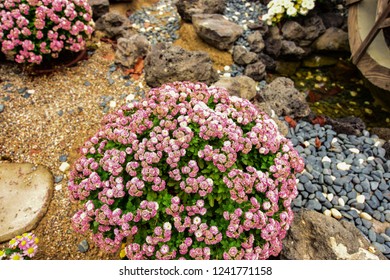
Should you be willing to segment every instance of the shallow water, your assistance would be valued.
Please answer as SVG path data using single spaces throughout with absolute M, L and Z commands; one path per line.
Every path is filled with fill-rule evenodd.
M 360 117 L 366 124 L 368 129 L 375 127 L 390 127 L 390 111 L 375 100 L 369 89 L 365 85 L 364 79 L 356 67 L 345 59 L 341 58 L 336 65 L 318 68 L 301 67 L 290 78 L 294 80 L 297 89 L 307 93 L 307 99 L 313 112 L 319 115 L 325 115 L 334 118 L 340 118 L 350 116 Z

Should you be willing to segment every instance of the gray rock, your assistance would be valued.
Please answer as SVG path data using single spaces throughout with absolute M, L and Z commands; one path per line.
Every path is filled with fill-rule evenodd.
M 305 204 L 305 208 L 311 210 L 315 210 L 320 211 L 322 208 L 321 204 L 318 201 L 314 200 L 310 200 Z
M 381 259 L 386 259 L 381 253 L 371 253 L 368 249 L 370 244 L 353 224 L 344 220 L 340 222 L 333 218 L 324 215 L 315 211 L 302 210 L 295 214 L 294 221 L 283 242 L 283 248 L 280 257 L 281 259 L 296 260 L 331 260 L 342 259 L 346 260 Z
M 151 51 L 147 56 L 145 60 L 145 65 L 144 69 L 145 73 L 145 80 L 150 87 L 157 87 L 165 83 L 177 81 L 184 81 L 203 82 L 209 85 L 218 79 L 218 75 L 216 71 L 212 66 L 212 62 L 208 54 L 204 52 L 195 51 L 193 52 L 184 50 L 183 48 L 166 43 L 159 43 L 152 47 Z
M 279 116 L 285 116 L 287 115 L 293 118 L 301 118 L 309 115 L 311 111 L 306 100 L 306 95 L 303 93 L 298 91 L 294 86 L 294 82 L 290 79 L 283 77 L 279 77 L 266 86 L 260 93 L 261 97 L 268 106 Z
M 390 237 L 390 227 L 387 227 L 385 231 L 385 234 Z
M 89 248 L 89 244 L 88 244 L 87 240 L 82 240 L 78 245 L 78 251 L 82 253 L 86 253 L 87 252 Z
M 176 2 L 177 10 L 181 17 L 184 21 L 191 22 L 193 14 L 223 14 L 226 4 L 226 0 L 181 0 Z
M 247 40 L 251 51 L 258 53 L 262 52 L 265 47 L 265 43 L 262 35 L 260 31 L 256 31 L 254 32 L 248 36 Z
M 98 19 L 95 24 L 95 29 L 103 32 L 109 37 L 115 39 L 122 37 L 128 37 L 136 33 L 132 28 L 130 20 L 124 16 L 119 14 L 110 12 L 105 14 Z
M 265 52 L 270 55 L 274 57 L 279 57 L 282 47 L 282 39 L 268 38 L 265 41 Z
M 195 14 L 192 18 L 193 25 L 198 36 L 206 42 L 212 46 L 218 49 L 223 50 L 227 50 L 231 48 L 236 40 L 242 35 L 244 31 L 242 27 L 228 20 L 224 16 L 217 14 Z
M 334 130 L 338 133 L 344 133 L 350 135 L 355 135 L 359 136 L 363 133 L 361 132 L 366 129 L 366 126 L 364 122 L 359 118 L 357 118 L 352 116 L 350 117 L 341 118 L 337 119 L 333 119 L 329 117 L 326 117 L 326 123 L 332 126 L 333 130 Z
M 88 0 L 88 4 L 91 6 L 92 10 L 93 20 L 96 22 L 100 17 L 109 12 L 109 0 Z
M 297 22 L 296 21 L 288 20 L 283 25 L 281 29 L 282 34 L 285 39 L 297 42 L 301 40 L 306 37 L 306 33 L 304 27 Z
M 322 34 L 325 32 L 326 28 L 320 16 L 313 16 L 305 20 L 304 28 L 306 36 L 305 35 L 305 40 L 307 40 L 312 41 L 316 39 Z
M 233 60 L 236 64 L 241 65 L 247 65 L 252 63 L 256 61 L 257 59 L 257 54 L 253 52 L 249 52 L 245 47 L 240 45 L 237 45 L 233 47 Z
M 301 59 L 306 53 L 304 49 L 296 45 L 295 42 L 292 41 L 282 40 L 281 55 L 286 56 L 293 57 L 299 59 Z
M 130 69 L 134 67 L 138 59 L 146 57 L 149 52 L 151 48 L 150 44 L 148 40 L 145 36 L 136 34 L 132 36 L 127 38 L 119 38 L 117 42 L 117 49 L 115 55 L 115 62 L 120 64 Z
M 333 27 L 326 29 L 325 33 L 320 36 L 312 45 L 315 50 L 320 51 L 332 51 L 349 52 L 350 50 L 349 46 L 348 33 L 340 29 Z
M 213 86 L 226 88 L 230 95 L 235 96 L 236 96 L 250 100 L 254 98 L 256 95 L 256 88 L 257 84 L 254 80 L 249 77 L 245 76 L 235 76 L 237 77 L 223 78 L 216 82 Z
M 245 75 L 250 77 L 251 78 L 256 81 L 261 81 L 265 78 L 266 74 L 266 67 L 261 60 L 257 62 L 253 63 L 246 66 L 244 73 Z
M 320 13 L 319 15 L 321 18 L 326 29 L 327 28 L 333 27 L 340 28 L 341 28 L 344 22 L 344 17 L 338 13 Z

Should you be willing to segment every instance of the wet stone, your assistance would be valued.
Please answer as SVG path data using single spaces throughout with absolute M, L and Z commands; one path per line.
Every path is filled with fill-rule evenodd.
M 54 182 L 57 183 L 61 182 L 63 180 L 64 176 L 62 175 L 56 175 L 58 176 L 54 176 Z
M 316 189 L 317 191 L 316 187 L 310 182 L 307 182 L 304 186 L 306 191 L 310 193 L 315 193 Z
M 385 240 L 385 238 L 381 235 L 377 233 L 376 234 L 376 242 L 381 243 L 379 244 L 384 244 Z
M 326 201 L 326 198 L 323 193 L 322 193 L 318 191 L 315 193 L 315 197 L 319 200 L 317 201 L 322 202 Z
M 387 251 L 385 246 L 384 245 L 377 242 L 374 242 L 372 243 L 374 247 L 375 245 L 375 248 L 379 250 L 381 253 L 385 253 Z
M 379 187 L 379 183 L 375 181 L 374 181 L 370 183 L 371 190 L 374 191 Z
M 382 201 L 384 197 L 383 196 L 382 192 L 380 190 L 376 190 L 374 193 L 376 197 L 379 201 Z

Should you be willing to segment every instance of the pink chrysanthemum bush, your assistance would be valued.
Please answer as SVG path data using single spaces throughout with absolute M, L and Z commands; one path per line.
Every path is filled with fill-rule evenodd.
M 39 239 L 32 233 L 26 233 L 17 236 L 9 241 L 8 247 L 4 250 L 0 250 L 0 260 L 4 259 L 5 260 L 9 259 L 10 260 L 17 260 L 30 259 L 36 255 L 38 249 L 38 245 Z
M 92 9 L 86 0 L 0 0 L 0 43 L 1 51 L 9 57 L 11 57 L 18 63 L 22 63 L 41 64 L 44 58 L 57 58 L 63 49 L 75 53 L 85 49 L 87 40 L 93 32 Z
M 81 149 L 82 157 L 76 161 L 70 175 L 69 188 L 72 199 L 82 201 L 82 208 L 72 218 L 74 228 L 80 233 L 93 232 L 93 239 L 101 249 L 115 253 L 126 242 L 123 252 L 128 259 L 264 259 L 278 255 L 282 247 L 282 241 L 293 219 L 293 213 L 290 206 L 297 193 L 295 173 L 303 170 L 303 161 L 288 140 L 280 134 L 274 121 L 254 107 L 249 101 L 236 97 L 230 97 L 225 89 L 209 87 L 203 83 L 177 82 L 150 90 L 143 101 L 126 105 L 116 112 L 105 116 L 101 130 L 88 140 Z

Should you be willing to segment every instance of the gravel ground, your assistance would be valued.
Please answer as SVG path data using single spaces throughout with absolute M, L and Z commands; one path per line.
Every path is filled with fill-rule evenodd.
M 70 202 L 67 187 L 67 172 L 63 173 L 58 169 L 64 161 L 71 165 L 77 158 L 79 146 L 99 128 L 101 119 L 105 113 L 118 107 L 127 101 L 138 97 L 130 94 L 141 92 L 144 84 L 142 75 L 138 81 L 132 81 L 123 76 L 122 71 L 113 66 L 114 53 L 110 45 L 103 43 L 98 43 L 98 47 L 88 60 L 81 61 L 74 67 L 63 69 L 46 76 L 30 76 L 13 63 L 0 63 L 0 104 L 5 106 L 0 114 L 0 160 L 15 162 L 27 162 L 44 165 L 54 174 L 56 180 L 54 195 L 47 214 L 33 232 L 40 238 L 39 252 L 36 258 L 41 259 L 110 259 L 118 257 L 104 254 L 96 249 L 91 243 L 87 253 L 79 253 L 78 244 L 84 239 L 89 239 L 75 233 L 70 227 L 70 219 L 76 211 L 77 206 Z

